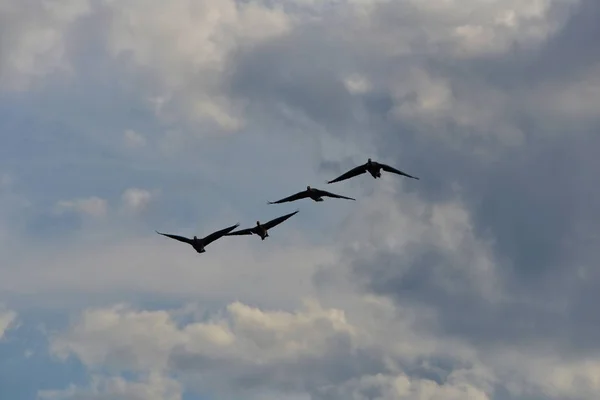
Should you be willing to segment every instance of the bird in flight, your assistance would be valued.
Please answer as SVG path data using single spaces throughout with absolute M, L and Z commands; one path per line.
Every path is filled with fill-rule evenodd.
M 234 225 L 215 232 L 203 238 L 198 238 L 195 236 L 191 239 L 181 236 L 163 233 L 156 231 L 158 234 L 186 243 L 190 244 L 198 253 L 204 253 L 206 246 L 230 232 L 234 229 L 240 225 L 238 223 Z
M 276 218 L 266 223 L 262 224 L 258 221 L 256 222 L 256 226 L 254 227 L 232 232 L 226 234 L 226 236 L 243 235 L 250 235 L 255 234 L 261 237 L 262 241 L 267 237 L 269 237 L 268 230 L 278 225 L 294 215 L 300 211 L 296 210 L 297 211 Z
M 272 202 L 268 202 L 268 204 L 278 204 L 286 202 L 290 202 L 301 199 L 305 198 L 309 198 L 316 202 L 321 202 L 325 200 L 321 197 L 329 197 L 342 199 L 355 200 L 354 198 L 339 195 L 322 190 L 314 188 L 307 186 L 307 189 L 277 201 Z
M 342 181 L 356 176 L 364 173 L 368 172 L 376 179 L 381 177 L 381 170 L 382 170 L 411 178 L 414 179 L 419 180 L 419 178 L 412 176 L 394 168 L 385 164 L 380 163 L 372 161 L 370 157 L 365 164 L 358 166 L 350 170 L 338 177 L 332 180 L 327 182 L 329 184 Z

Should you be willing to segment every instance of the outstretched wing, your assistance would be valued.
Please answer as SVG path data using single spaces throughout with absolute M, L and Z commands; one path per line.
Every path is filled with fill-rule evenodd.
M 286 202 L 289 202 L 297 200 L 304 198 L 308 196 L 308 191 L 303 191 L 279 200 L 274 202 L 268 202 L 268 204 L 278 204 Z
M 327 182 L 329 184 L 345 180 L 364 173 L 367 172 L 366 164 L 365 164 L 358 166 L 350 170 L 338 177 L 332 180 Z
M 296 210 L 296 211 L 279 217 L 272 220 L 262 225 L 266 230 L 268 230 L 274 227 L 283 222 L 292 216 L 299 212 L 299 210 Z
M 354 198 L 344 196 L 336 194 L 322 190 L 318 189 L 318 194 L 321 196 L 325 196 L 329 197 L 342 199 L 355 200 Z
M 394 168 L 388 165 L 379 163 L 379 164 L 383 170 L 389 172 L 401 175 L 410 178 L 414 179 L 419 180 L 419 178 L 414 176 L 412 176 Z
M 159 234 L 185 243 L 192 244 L 192 240 L 188 238 L 181 236 L 163 233 L 156 231 L 155 232 Z
M 252 235 L 254 228 L 246 228 L 248 229 L 244 229 L 237 231 L 226 233 L 225 236 L 247 235 Z
M 202 239 L 204 246 L 205 246 L 230 232 L 234 229 L 239 226 L 239 223 L 236 224 L 215 232 L 209 235 Z

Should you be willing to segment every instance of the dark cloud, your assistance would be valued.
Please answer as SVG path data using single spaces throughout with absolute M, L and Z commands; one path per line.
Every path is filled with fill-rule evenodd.
M 566 325 L 557 322 L 564 319 L 563 310 L 555 309 L 549 304 L 541 305 L 529 303 L 527 299 L 516 297 L 510 301 L 498 303 L 483 297 L 468 277 L 469 272 L 467 268 L 461 268 L 460 261 L 450 254 L 441 253 L 433 248 L 424 246 L 419 249 L 409 249 L 406 255 L 400 256 L 396 254 L 379 254 L 373 259 L 369 259 L 354 265 L 354 270 L 357 275 L 366 279 L 368 290 L 391 296 L 402 305 L 425 305 L 433 308 L 437 313 L 438 318 L 435 325 L 420 326 L 421 330 L 468 339 L 472 344 L 489 346 L 494 345 L 530 344 L 550 338 L 562 341 L 568 331 Z M 451 291 L 447 286 L 449 281 L 455 285 Z
M 354 100 L 341 81 L 339 71 L 343 69 L 348 55 L 336 47 L 334 43 L 326 40 L 328 33 L 322 25 L 309 25 L 298 29 L 283 37 L 268 41 L 264 44 L 241 51 L 231 60 L 232 67 L 230 89 L 235 96 L 250 100 L 250 108 L 261 115 L 265 113 L 273 115 L 273 110 L 281 106 L 288 107 L 327 128 L 335 131 L 347 129 L 351 121 L 349 114 L 355 106 Z
M 533 65 L 532 77 L 536 73 L 544 77 L 559 79 L 569 75 L 577 74 L 597 64 L 600 60 L 600 50 L 594 39 L 600 36 L 600 26 L 598 22 L 600 15 L 600 3 L 594 0 L 582 0 L 569 10 L 570 14 L 568 21 L 560 32 L 543 46 L 536 56 Z M 559 7 L 564 11 L 564 7 Z
M 416 193 L 431 205 L 457 198 L 456 186 L 460 187 L 460 198 L 472 217 L 476 236 L 489 239 L 500 277 L 512 302 L 487 302 L 467 278 L 469 260 L 425 242 L 402 255 L 382 253 L 355 261 L 354 270 L 369 290 L 391 296 L 399 302 L 423 303 L 439 311 L 439 331 L 487 345 L 550 340 L 565 348 L 598 348 L 594 335 L 600 334 L 600 326 L 593 315 L 594 293 L 600 291 L 600 278 L 594 268 L 600 252 L 597 245 L 600 192 L 596 176 L 600 163 L 595 155 L 600 147 L 599 122 L 593 117 L 575 119 L 567 110 L 555 111 L 565 83 L 576 82 L 597 63 L 598 2 L 585 0 L 574 9 L 554 5 L 548 17 L 565 25 L 537 47 L 515 44 L 505 52 L 456 58 L 441 50 L 423 33 L 408 41 L 415 53 L 408 57 L 386 55 L 387 48 L 363 47 L 369 40 L 357 41 L 350 54 L 345 40 L 334 41 L 337 26 L 296 30 L 287 38 L 275 40 L 238 58 L 231 91 L 269 106 L 280 101 L 339 136 L 353 137 L 349 129 L 367 131 L 378 148 L 377 156 L 420 177 L 419 185 L 404 185 L 405 190 Z M 418 94 L 409 90 L 402 97 L 392 91 L 390 83 L 409 87 L 412 67 L 447 82 L 451 95 L 450 105 L 457 108 L 445 113 L 398 117 L 391 114 L 399 105 L 417 106 Z M 351 95 L 339 80 L 346 61 L 372 80 L 375 90 L 361 95 Z M 389 3 L 373 14 L 385 24 L 418 23 L 418 13 Z M 324 159 L 319 168 L 328 174 L 346 169 L 352 162 Z M 442 282 L 463 282 L 460 291 L 446 292 Z M 473 119 L 474 123 L 464 124 L 457 111 Z
M 595 41 L 597 25 L 594 21 L 600 9 L 597 2 L 585 1 L 562 29 L 531 56 L 515 53 L 503 54 L 503 63 L 486 71 L 492 78 L 486 83 L 482 78 L 486 72 L 479 63 L 476 70 L 470 60 L 454 63 L 453 69 L 444 71 L 442 65 L 432 67 L 461 89 L 490 89 L 503 93 L 514 102 L 493 111 L 501 120 L 523 132 L 523 143 L 514 146 L 501 143 L 502 135 L 495 126 L 483 125 L 480 140 L 464 139 L 455 147 L 445 146 L 443 138 L 426 135 L 431 126 L 422 120 L 392 122 L 386 118 L 376 136 L 381 155 L 411 168 L 423 177 L 416 192 L 425 200 L 434 203 L 456 196 L 451 184 L 460 185 L 460 196 L 472 217 L 477 236 L 492 239 L 494 257 L 511 298 L 511 302 L 489 303 L 467 286 L 457 293 L 445 292 L 438 278 L 441 270 L 468 271 L 455 266 L 463 260 L 450 253 L 442 253 L 433 245 L 422 245 L 402 255 L 380 253 L 372 259 L 357 261 L 354 267 L 357 274 L 366 279 L 368 290 L 392 296 L 400 303 L 415 302 L 428 305 L 439 311 L 441 331 L 488 345 L 495 343 L 510 344 L 550 340 L 560 347 L 570 349 L 599 349 L 596 338 L 600 333 L 600 324 L 594 310 L 600 288 L 600 276 L 597 272 L 600 194 L 596 176 L 600 166 L 597 153 L 600 148 L 599 124 L 596 118 L 574 120 L 567 111 L 554 113 L 530 102 L 546 100 L 537 92 L 553 78 L 558 87 L 568 78 L 576 79 L 583 68 L 591 68 L 597 60 L 597 49 L 590 48 Z M 468 136 L 468 128 L 460 126 L 450 114 L 440 124 L 443 134 Z M 534 66 L 540 78 L 530 86 L 517 88 L 525 75 L 514 75 L 524 65 Z M 454 90 L 456 100 L 473 99 L 473 94 L 466 91 Z M 482 103 L 471 112 L 484 111 L 490 104 Z M 484 158 L 475 151 L 484 149 L 489 154 Z M 478 71 L 469 83 L 467 73 Z M 558 88 L 552 95 L 559 99 L 562 92 Z M 562 130 L 573 121 L 569 131 Z

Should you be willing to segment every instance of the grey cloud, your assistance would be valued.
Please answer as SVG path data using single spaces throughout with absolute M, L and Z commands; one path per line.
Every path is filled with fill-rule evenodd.
M 600 62 L 600 51 L 593 38 L 600 37 L 600 26 L 597 22 L 600 17 L 600 4 L 593 0 L 581 0 L 574 8 L 569 10 L 571 15 L 563 29 L 536 54 L 532 69 L 544 76 L 548 76 L 555 79 L 559 79 L 569 75 L 580 73 L 584 70 Z
M 424 305 L 434 308 L 438 317 L 434 325 L 429 324 L 420 328 L 426 331 L 436 331 L 440 334 L 469 339 L 470 343 L 483 346 L 528 344 L 538 340 L 556 339 L 561 340 L 566 332 L 561 327 L 560 321 L 563 313 L 548 306 L 531 304 L 517 297 L 513 301 L 499 304 L 483 298 L 479 292 L 469 287 L 471 283 L 465 275 L 469 272 L 459 268 L 451 254 L 443 254 L 430 247 L 424 246 L 420 249 L 410 249 L 404 256 L 379 254 L 375 258 L 354 264 L 354 270 L 357 275 L 366 279 L 368 289 L 381 294 L 391 295 L 398 303 L 405 305 Z M 447 289 L 442 282 L 458 282 L 460 290 L 456 291 Z
M 326 344 L 326 350 L 321 354 L 309 356 L 299 356 L 292 359 L 279 361 L 274 363 L 256 361 L 236 362 L 194 353 L 182 348 L 174 349 L 170 356 L 169 363 L 173 371 L 183 376 L 189 376 L 190 381 L 198 381 L 198 372 L 207 378 L 206 383 L 210 382 L 213 376 L 212 383 L 222 381 L 224 375 L 227 375 L 226 385 L 231 389 L 244 392 L 264 388 L 265 382 L 269 382 L 269 388 L 291 393 L 298 392 L 310 393 L 316 399 L 327 399 L 321 392 L 325 386 L 340 384 L 355 377 L 379 373 L 386 370 L 381 353 L 376 349 L 353 349 L 352 339 L 340 333 L 327 339 Z
M 350 394 L 341 388 L 346 384 L 362 377 L 386 375 L 390 372 L 384 361 L 386 357 L 382 348 L 363 348 L 353 349 L 349 340 L 337 337 L 329 339 L 326 353 L 308 357 L 300 357 L 276 364 L 244 363 L 230 363 L 208 357 L 186 353 L 184 350 L 175 352 L 171 355 L 171 364 L 175 372 L 192 387 L 204 388 L 208 385 L 214 385 L 227 375 L 226 387 L 218 390 L 231 390 L 236 393 L 241 394 L 264 389 L 266 383 L 270 389 L 288 393 L 308 393 L 314 400 L 331 400 L 345 398 Z M 395 361 L 408 378 L 417 382 L 422 379 L 431 380 L 441 386 L 453 386 L 449 378 L 452 371 L 462 368 L 477 370 L 474 366 L 456 359 L 437 355 L 421 356 L 414 360 L 404 360 L 388 355 L 390 359 Z M 351 392 L 356 394 L 360 393 L 367 398 L 375 398 L 382 395 L 384 388 L 378 384 Z
M 595 313 L 600 281 L 596 267 L 598 256 L 600 192 L 596 177 L 600 164 L 595 154 L 600 147 L 596 118 L 573 119 L 567 111 L 556 113 L 538 100 L 546 100 L 549 92 L 560 98 L 560 89 L 552 90 L 552 83 L 564 85 L 597 62 L 596 36 L 599 5 L 584 0 L 563 29 L 536 49 L 514 47 L 507 52 L 463 57 L 452 56 L 447 41 L 431 39 L 421 15 L 403 3 L 380 5 L 375 17 L 384 19 L 384 26 L 353 28 L 352 19 L 334 18 L 297 28 L 287 34 L 238 51 L 229 61 L 224 86 L 233 99 L 247 100 L 249 118 L 287 118 L 281 105 L 306 118 L 340 138 L 351 140 L 367 135 L 379 150 L 374 155 L 422 178 L 417 184 L 404 185 L 396 201 L 403 202 L 406 193 L 417 195 L 429 207 L 455 200 L 464 205 L 472 219 L 475 238 L 489 240 L 501 288 L 507 298 L 486 299 L 472 275 L 474 243 L 452 251 L 440 248 L 438 240 L 427 240 L 406 247 L 403 253 L 384 251 L 363 255 L 346 252 L 351 261 L 352 278 L 368 291 L 388 296 L 401 305 L 431 308 L 438 318 L 418 321 L 417 329 L 442 336 L 454 336 L 490 356 L 495 348 L 549 348 L 567 358 L 577 358 L 583 352 L 597 351 L 600 322 Z M 258 366 L 243 360 L 229 364 L 229 360 L 176 348 L 169 356 L 169 367 L 193 381 L 197 372 L 225 376 L 238 388 L 260 388 L 265 382 L 284 391 L 308 391 L 317 399 L 349 398 L 341 385 L 362 377 L 388 373 L 384 343 L 377 349 L 354 349 L 349 337 L 339 333 L 327 339 L 324 354 Z M 424 355 L 414 360 L 394 360 L 405 374 L 441 383 L 450 382 L 457 371 L 475 369 L 472 362 L 438 355 Z M 398 108 L 419 108 L 419 88 L 411 86 L 413 69 L 444 79 L 451 94 L 446 109 L 396 116 Z M 351 94 L 342 83 L 344 74 L 361 72 L 373 83 L 373 89 L 362 94 Z M 77 67 L 87 66 L 89 51 L 102 48 L 104 43 L 86 47 L 76 40 L 70 43 Z M 325 171 L 340 172 L 351 165 L 351 159 L 333 160 L 326 153 L 320 167 Z M 106 363 L 125 364 L 136 356 L 115 344 Z M 367 397 L 384 396 L 384 385 L 365 385 L 352 392 Z M 100 26 L 93 25 L 86 40 L 100 40 Z M 495 399 L 510 398 L 502 384 L 498 384 Z M 125 55 L 118 65 L 125 70 L 129 63 Z M 551 18 L 566 17 L 559 8 Z M 505 132 L 516 131 L 515 138 L 508 140 Z
M 86 0 L 63 3 L 58 3 L 46 5 L 36 1 L 3 2 L 0 18 L 0 82 L 2 89 L 10 89 L 21 90 L 28 87 L 37 78 L 63 69 L 68 63 L 64 50 L 66 35 L 70 24 L 77 19 L 88 14 L 91 10 Z
M 455 195 L 451 185 L 458 182 L 462 199 L 473 218 L 477 236 L 493 239 L 495 259 L 514 302 L 502 304 L 489 304 L 466 287 L 461 293 L 446 294 L 436 280 L 437 272 L 457 262 L 451 254 L 442 254 L 433 246 L 416 248 L 401 256 L 382 253 L 372 259 L 357 261 L 355 271 L 367 279 L 369 290 L 393 296 L 399 302 L 413 301 L 431 306 L 440 312 L 440 330 L 486 345 L 550 340 L 559 347 L 571 351 L 598 350 L 599 321 L 595 316 L 596 293 L 600 290 L 600 277 L 597 272 L 600 195 L 596 174 L 600 168 L 597 153 L 600 148 L 599 125 L 595 118 L 575 121 L 566 114 L 546 116 L 552 112 L 537 112 L 531 102 L 542 85 L 577 77 L 582 68 L 592 68 L 597 50 L 588 48 L 595 42 L 597 24 L 592 22 L 600 9 L 595 2 L 585 1 L 558 34 L 548 40 L 529 62 L 543 80 L 533 78 L 532 87 L 518 87 L 511 82 L 525 83 L 512 67 L 522 65 L 523 54 L 503 54 L 504 62 L 490 70 L 481 69 L 471 79 L 466 75 L 474 69 L 469 60 L 457 63 L 445 75 L 450 81 L 474 90 L 487 86 L 506 93 L 514 103 L 493 111 L 525 134 L 521 145 L 509 146 L 495 143 L 488 137 L 465 139 L 455 148 L 444 147 L 437 139 L 423 139 L 430 126 L 420 120 L 394 123 L 382 120 L 380 132 L 375 133 L 381 155 L 400 164 L 407 164 L 424 177 L 415 191 L 430 202 L 443 201 Z M 464 134 L 464 129 L 450 116 L 440 125 L 446 134 Z M 485 148 L 490 157 L 480 157 L 476 151 Z M 485 130 L 494 131 L 494 126 L 481 126 Z M 487 83 L 484 78 L 487 71 L 492 77 Z M 443 74 L 443 65 L 433 68 Z M 562 93 L 558 90 L 552 94 L 558 98 Z M 480 110 L 473 104 L 474 114 Z M 527 99 L 523 93 L 534 94 Z
M 560 99 L 561 89 L 547 91 L 555 84 L 563 85 L 580 78 L 583 69 L 591 69 L 596 63 L 597 2 L 585 0 L 572 10 L 555 5 L 548 17 L 557 22 L 565 20 L 563 28 L 536 47 L 516 45 L 505 52 L 458 58 L 451 55 L 425 36 L 416 35 L 408 44 L 413 53 L 404 57 L 386 54 L 386 47 L 365 49 L 366 38 L 349 53 L 344 40 L 334 41 L 336 27 L 296 31 L 284 39 L 276 39 L 248 54 L 239 54 L 231 91 L 264 104 L 287 103 L 331 132 L 351 138 L 348 128 L 370 130 L 379 156 L 422 177 L 418 185 L 403 186 L 432 205 L 459 197 L 472 216 L 476 235 L 491 240 L 494 259 L 508 295 L 514 299 L 509 303 L 489 303 L 465 283 L 459 292 L 445 293 L 439 281 L 468 281 L 460 274 L 467 270 L 449 267 L 466 261 L 431 244 L 423 244 L 402 255 L 381 253 L 367 260 L 355 260 L 354 271 L 370 291 L 390 295 L 400 303 L 409 301 L 430 306 L 440 312 L 439 331 L 482 344 L 518 344 L 536 339 L 551 340 L 563 349 L 598 348 L 592 337 L 600 333 L 600 327 L 593 315 L 593 293 L 600 288 L 600 278 L 594 268 L 599 255 L 597 217 L 600 213 L 600 192 L 595 174 L 600 168 L 596 153 L 600 146 L 597 119 L 572 120 L 567 111 L 557 113 L 540 103 L 550 95 Z M 435 116 L 393 117 L 390 111 L 403 104 L 416 104 L 416 92 L 397 97 L 385 83 L 396 82 L 399 86 L 409 83 L 411 67 L 445 79 L 452 93 L 451 105 L 462 104 L 464 115 L 481 118 L 466 126 L 454 112 Z M 347 61 L 374 81 L 374 91 L 354 96 L 342 88 L 340 73 L 346 72 L 338 60 Z M 399 25 L 409 15 L 413 25 L 418 14 L 407 14 L 404 4 L 387 4 L 374 14 L 390 25 Z M 340 164 L 326 157 L 320 165 L 325 172 L 346 169 L 351 161 Z M 458 271 L 456 276 L 444 276 L 443 270 Z M 515 139 L 508 140 L 505 131 L 515 131 Z M 355 109 L 368 118 L 356 118 Z M 577 274 L 588 274 L 584 281 Z
M 297 28 L 283 37 L 270 40 L 261 45 L 252 47 L 245 51 L 239 51 L 231 61 L 232 67 L 229 90 L 232 95 L 249 100 L 251 111 L 274 115 L 273 110 L 282 104 L 305 115 L 322 126 L 335 131 L 347 129 L 352 120 L 348 112 L 357 106 L 340 79 L 339 72 L 349 60 L 348 54 L 339 49 L 333 44 L 324 39 L 329 34 L 323 25 L 309 25 Z
M 346 398 L 355 394 L 375 395 L 379 393 L 396 398 L 403 390 L 394 388 L 393 381 L 397 376 L 403 377 L 416 399 L 421 391 L 438 392 L 461 390 L 461 386 L 486 387 L 485 379 L 477 365 L 471 361 L 459 361 L 454 357 L 461 350 L 451 349 L 447 352 L 417 350 L 416 357 L 406 356 L 388 348 L 388 342 L 375 339 L 380 332 L 370 332 L 368 327 L 351 324 L 349 319 L 332 309 L 318 311 L 318 315 L 265 312 L 238 304 L 228 309 L 237 309 L 231 323 L 232 330 L 220 324 L 225 330 L 214 330 L 207 336 L 198 334 L 202 332 L 209 333 L 203 323 L 190 321 L 187 325 L 177 326 L 160 311 L 123 312 L 116 309 L 88 311 L 86 317 L 78 319 L 69 332 L 54 337 L 53 350 L 64 357 L 70 354 L 78 356 L 90 370 L 139 373 L 155 370 L 167 370 L 191 391 L 213 391 L 221 396 L 246 396 L 256 392 L 274 391 L 286 394 L 303 393 L 320 400 Z M 233 335 L 227 335 L 227 344 L 219 339 L 226 331 Z M 113 321 L 109 327 L 100 321 Z M 152 334 L 139 334 L 152 329 Z M 373 338 L 366 340 L 365 334 Z M 422 384 L 430 386 L 421 389 Z

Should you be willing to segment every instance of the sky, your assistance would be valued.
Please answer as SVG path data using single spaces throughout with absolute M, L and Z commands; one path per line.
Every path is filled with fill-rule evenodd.
M 600 157 L 600 46 L 600 3 L 595 0 L 83 0 L 0 0 L 0 398 L 19 400 L 560 400 L 597 399 L 600 392 L 600 269 Z M 248 227 L 299 209 L 299 213 L 270 231 L 269 238 L 238 236 L 221 238 L 199 255 L 188 245 L 157 235 L 156 231 L 198 238 L 235 223 Z M 365 175 L 327 186 L 326 182 L 370 158 L 420 177 L 418 181 L 383 172 L 381 180 Z M 268 205 L 309 185 L 357 199 Z

